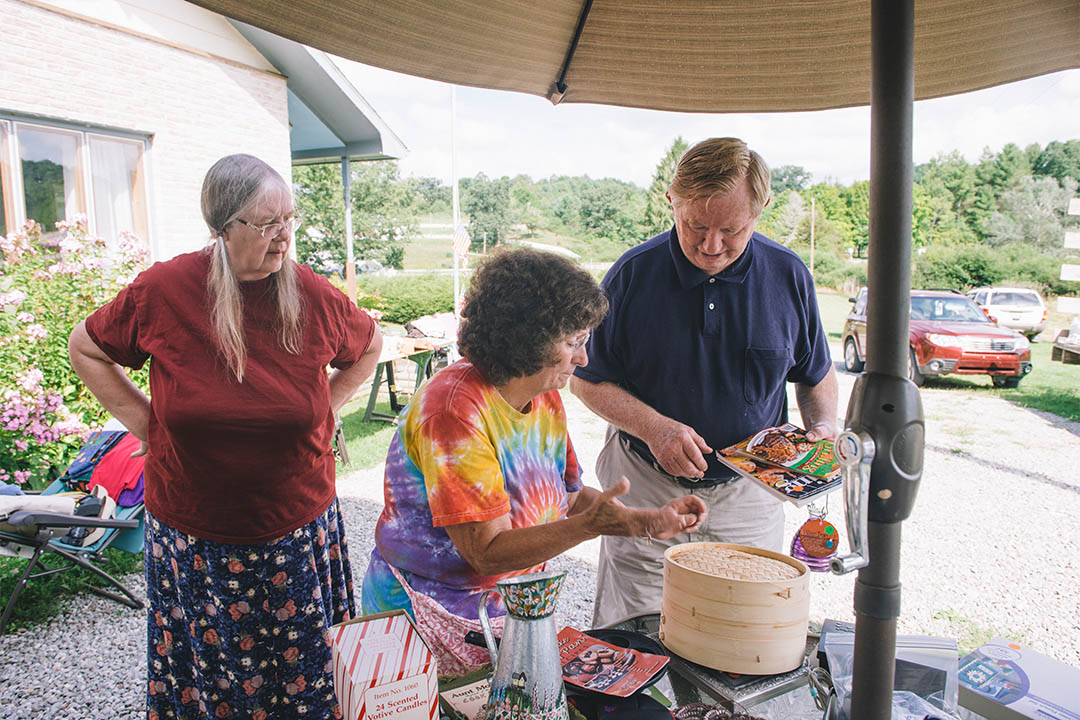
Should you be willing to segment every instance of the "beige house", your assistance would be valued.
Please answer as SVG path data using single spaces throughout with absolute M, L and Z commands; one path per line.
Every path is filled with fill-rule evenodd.
M 325 54 L 247 26 L 179 0 L 0 0 L 0 21 L 7 30 L 0 54 L 0 232 L 12 232 L 31 217 L 50 230 L 56 220 L 86 214 L 92 232 L 112 241 L 120 231 L 131 231 L 146 241 L 155 261 L 202 247 L 209 240 L 199 212 L 199 190 L 206 170 L 218 157 L 245 151 L 265 159 L 288 179 L 293 163 L 336 162 L 401 157 L 406 148 Z

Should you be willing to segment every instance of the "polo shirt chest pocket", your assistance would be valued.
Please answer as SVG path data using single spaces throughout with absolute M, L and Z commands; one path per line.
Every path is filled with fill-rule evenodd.
M 787 374 L 793 364 L 790 351 L 787 347 L 775 348 L 752 348 L 746 348 L 744 360 L 744 399 L 748 404 L 753 405 L 763 402 L 774 393 L 778 387 L 784 388 Z

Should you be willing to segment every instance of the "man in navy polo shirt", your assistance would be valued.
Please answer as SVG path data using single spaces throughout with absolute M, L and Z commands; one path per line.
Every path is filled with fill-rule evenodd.
M 610 423 L 606 443 L 597 461 L 596 474 L 605 490 L 626 475 L 631 487 L 622 499 L 628 506 L 658 506 L 690 489 L 710 508 L 705 524 L 694 534 L 661 541 L 648 537 L 606 537 L 602 540 L 593 623 L 601 627 L 631 615 L 659 611 L 662 589 L 662 556 L 668 546 L 688 540 L 740 543 L 782 551 L 784 518 L 782 503 L 745 480 L 737 479 L 715 459 L 715 452 L 768 426 L 787 421 L 787 382 L 794 383 L 802 422 L 812 440 L 836 437 L 837 383 L 809 272 L 798 255 L 753 230 L 769 197 L 770 174 L 762 158 L 736 138 L 713 138 L 697 144 L 682 156 L 667 195 L 674 214 L 674 228 L 626 252 L 610 269 L 604 280 L 611 310 L 588 342 L 589 364 L 576 370 L 570 388 L 587 406 Z

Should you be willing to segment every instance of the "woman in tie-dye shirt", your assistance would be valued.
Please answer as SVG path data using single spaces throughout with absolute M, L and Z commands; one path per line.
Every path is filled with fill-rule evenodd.
M 605 493 L 581 485 L 581 470 L 567 431 L 566 416 L 559 392 L 575 368 L 586 363 L 585 341 L 607 311 L 606 297 L 590 275 L 565 258 L 531 249 L 497 253 L 475 272 L 464 305 L 458 346 L 464 358 L 434 376 L 403 411 L 386 459 L 385 506 L 376 529 L 376 545 L 363 583 L 362 600 L 364 613 L 400 608 L 413 612 L 409 594 L 423 593 L 458 618 L 476 619 L 479 596 L 502 578 L 538 571 L 546 561 L 581 542 L 605 534 L 664 538 L 695 529 L 707 512 L 699 498 L 688 495 L 657 509 L 629 509 L 616 499 L 629 487 L 625 480 Z M 487 608 L 493 616 L 505 613 L 495 595 Z

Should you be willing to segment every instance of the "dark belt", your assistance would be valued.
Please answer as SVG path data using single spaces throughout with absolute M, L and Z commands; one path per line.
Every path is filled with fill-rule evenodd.
M 705 489 L 729 484 L 740 477 L 735 471 L 731 471 L 729 475 L 714 477 L 705 477 L 698 479 L 672 475 L 665 471 L 641 440 L 619 429 L 619 435 L 626 441 L 629 448 L 640 458 L 651 465 L 656 471 L 680 486 L 691 489 Z

